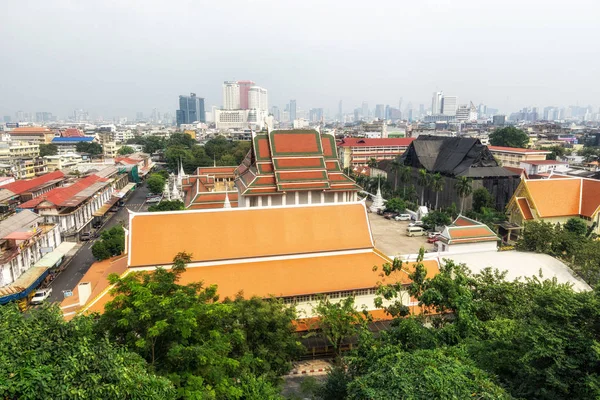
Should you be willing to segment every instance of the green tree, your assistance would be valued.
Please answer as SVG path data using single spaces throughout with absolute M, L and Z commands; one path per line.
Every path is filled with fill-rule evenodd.
M 430 179 L 430 175 L 427 171 L 426 169 L 419 169 L 418 174 L 417 184 L 421 187 L 421 191 L 420 204 L 424 206 L 424 195 L 425 189 L 428 185 L 429 187 Z
M 444 188 L 444 183 L 445 185 L 444 179 L 440 173 L 439 172 L 432 175 L 431 176 L 431 189 L 435 192 L 436 196 L 435 203 L 435 210 L 438 210 L 438 202 L 439 194 Z
M 161 194 L 164 190 L 166 180 L 162 174 L 156 173 L 151 173 L 146 180 L 146 182 L 147 186 L 150 192 L 156 194 Z
M 177 388 L 177 398 L 244 399 L 273 398 L 274 376 L 285 373 L 291 357 L 289 341 L 296 343 L 296 338 L 288 338 L 282 332 L 283 326 L 288 333 L 292 331 L 292 313 L 280 305 L 256 305 L 263 300 L 256 299 L 254 304 L 240 306 L 243 300 L 219 302 L 216 286 L 203 287 L 202 283 L 178 284 L 181 275 L 192 258 L 190 254 L 182 252 L 174 257 L 175 268 L 168 270 L 158 268 L 152 272 L 135 272 L 121 278 L 113 274 L 109 278 L 114 287 L 112 300 L 105 307 L 105 312 L 99 318 L 98 329 L 100 334 L 105 334 L 116 343 L 121 344 L 141 355 L 157 373 L 168 377 Z
M 531 251 L 542 253 L 550 253 L 555 232 L 552 224 L 544 221 L 530 221 L 525 223 L 520 236 L 515 246 L 520 250 Z
M 412 168 L 408 166 L 404 166 L 400 168 L 399 173 L 400 181 L 402 182 L 403 186 L 403 196 L 405 200 L 411 200 L 407 197 L 406 192 L 406 187 L 409 182 L 410 182 L 412 175 Z
M 373 157 L 372 157 L 368 160 L 367 165 L 368 167 L 373 168 L 377 167 L 377 160 Z
M 499 146 L 519 148 L 527 148 L 529 141 L 529 136 L 523 131 L 512 126 L 508 126 L 503 128 L 497 129 L 489 135 L 490 144 L 494 146 Z
M 343 299 L 338 302 L 331 302 L 328 298 L 323 298 L 318 302 L 313 311 L 316 315 L 316 322 L 319 330 L 333 347 L 335 352 L 337 361 L 341 360 L 341 347 L 343 340 L 356 335 L 366 319 L 366 314 L 360 312 L 355 309 L 355 297 L 351 296 Z
M 93 156 L 95 155 L 99 155 L 103 153 L 103 149 L 101 145 L 99 143 L 91 142 L 78 142 L 76 145 L 76 152 L 81 153 L 85 153 L 89 154 Z
M 427 350 L 418 350 L 414 352 L 404 352 L 393 346 L 385 346 L 374 351 L 368 356 L 377 362 L 369 363 L 364 372 L 351 381 L 348 385 L 348 399 L 412 399 L 416 400 L 445 399 L 512 399 L 507 393 L 493 381 L 491 376 L 475 366 L 464 353 L 457 350 L 445 350 L 441 349 Z
M 160 137 L 156 136 L 146 136 L 141 144 L 145 147 L 143 149 L 145 153 L 152 154 L 156 153 L 157 151 L 165 149 L 166 143 L 164 139 Z
M 105 337 L 97 337 L 93 332 L 94 320 L 89 317 L 78 317 L 69 322 L 65 321 L 58 307 L 43 307 L 30 310 L 25 314 L 20 312 L 15 304 L 0 306 L 0 341 L 2 348 L 0 359 L 0 396 L 5 399 L 153 399 L 171 399 L 175 394 L 173 386 L 167 379 L 153 375 L 147 371 L 145 361 L 135 353 L 128 351 L 112 343 Z
M 422 222 L 428 227 L 432 228 L 445 226 L 450 225 L 452 221 L 450 215 L 442 211 L 435 210 L 430 212 L 422 218 Z
M 197 143 L 189 134 L 185 133 L 173 133 L 167 141 L 166 146 L 169 147 L 178 146 L 190 149 Z
M 547 159 L 550 160 L 557 160 L 558 158 L 562 158 L 566 155 L 567 151 L 563 146 L 553 146 L 549 149 L 551 152 L 551 154 L 547 155 Z
M 184 172 L 190 173 L 194 171 L 197 167 L 196 160 L 194 156 L 194 151 L 190 149 L 180 145 L 169 146 L 165 151 L 165 158 L 167 163 L 168 169 L 176 173 L 178 171 L 178 167 L 181 162 L 183 162 Z
M 40 157 L 57 155 L 58 153 L 58 146 L 55 144 L 41 144 L 39 145 Z
M 472 179 L 464 176 L 458 179 L 454 186 L 454 187 L 458 194 L 461 199 L 461 203 L 460 212 L 462 214 L 464 207 L 464 202 L 465 198 L 469 196 L 473 192 L 472 183 Z
M 494 202 L 490 193 L 484 186 L 473 191 L 472 196 L 473 194 L 473 210 L 478 213 L 482 213 L 482 208 L 494 208 Z
M 126 155 L 135 153 L 135 151 L 132 147 L 128 146 L 123 146 L 118 150 L 118 154 L 121 155 Z
M 101 235 L 99 240 L 95 242 L 92 248 L 92 253 L 97 260 L 103 260 L 123 253 L 125 246 L 125 233 L 123 228 L 121 225 L 117 225 L 107 230 L 104 230 Z
M 578 218 L 570 218 L 564 225 L 564 229 L 575 234 L 579 236 L 585 236 L 588 230 L 587 224 L 584 219 Z
M 222 166 L 237 166 L 235 157 L 233 155 L 229 154 L 225 154 L 218 160 L 217 165 Z
M 391 169 L 394 175 L 394 192 L 398 191 L 398 187 L 399 173 L 402 166 L 402 163 L 397 160 L 399 159 L 394 159 L 391 163 Z
M 155 205 L 150 206 L 148 209 L 149 212 L 176 211 L 183 210 L 185 209 L 184 203 L 179 200 L 162 200 L 161 202 Z
M 385 203 L 386 211 L 397 212 L 403 213 L 406 208 L 406 203 L 401 199 L 397 198 L 394 198 L 390 199 Z

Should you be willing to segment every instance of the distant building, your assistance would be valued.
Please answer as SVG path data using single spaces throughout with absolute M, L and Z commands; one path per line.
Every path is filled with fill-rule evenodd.
M 323 108 L 314 108 L 309 110 L 309 118 L 310 122 L 320 122 L 323 118 Z
M 55 137 L 51 143 L 57 146 L 58 150 L 58 154 L 64 154 L 73 153 L 77 152 L 77 144 L 82 143 L 91 143 L 95 142 L 95 138 L 91 137 L 87 137 Z
M 343 168 L 367 165 L 369 161 L 373 158 L 378 162 L 385 160 L 392 160 L 403 154 L 409 146 L 415 139 L 411 138 L 345 138 L 337 141 L 339 159 Z
M 250 90 L 255 84 L 253 81 L 246 80 L 242 81 L 238 81 L 236 82 L 239 88 L 239 109 L 259 108 L 257 107 L 253 107 L 249 105 L 250 93 L 249 95 Z M 233 106 L 236 103 L 232 103 Z M 233 109 L 235 108 L 230 108 Z
M 547 155 L 551 154 L 551 152 L 546 150 L 527 149 L 498 146 L 488 146 L 489 150 L 496 159 L 500 162 L 502 166 L 511 167 L 521 167 L 521 163 L 531 161 L 539 161 L 546 160 Z
M 12 141 L 17 141 L 30 142 L 40 144 L 46 144 L 51 143 L 55 136 L 55 133 L 51 130 L 47 128 L 43 127 L 17 127 L 9 132 Z
M 441 114 L 445 115 L 446 116 L 456 116 L 458 98 L 455 96 L 443 96 L 442 103 L 442 110 Z
M 540 160 L 538 161 L 522 161 L 519 167 L 523 169 L 527 176 L 540 175 L 545 175 L 555 173 L 566 173 L 569 168 L 569 163 L 553 160 Z
M 470 109 L 469 106 L 465 105 L 459 105 L 456 111 L 456 121 L 461 122 L 465 122 L 469 120 Z
M 294 121 L 296 119 L 297 115 L 296 112 L 297 114 L 296 100 L 290 100 L 289 107 L 289 119 L 290 121 Z
M 443 92 L 434 92 L 432 97 L 432 101 L 431 114 L 433 115 L 437 115 L 442 114 L 443 96 L 444 98 Z
M 377 104 L 375 108 L 375 118 L 382 120 L 385 119 L 385 108 L 384 104 Z
M 504 126 L 506 122 L 506 116 L 504 115 L 495 115 L 492 117 L 493 125 L 496 126 Z
M 176 112 L 177 125 L 188 124 L 195 122 L 206 122 L 204 98 L 196 97 L 196 93 L 189 93 L 191 94 L 188 96 L 179 95 L 179 104 L 180 108 Z
M 237 81 L 225 81 L 223 84 L 223 110 L 237 110 L 241 109 L 240 86 Z M 244 86 L 244 90 L 247 95 L 249 87 Z M 247 105 L 248 99 L 246 98 L 245 104 Z

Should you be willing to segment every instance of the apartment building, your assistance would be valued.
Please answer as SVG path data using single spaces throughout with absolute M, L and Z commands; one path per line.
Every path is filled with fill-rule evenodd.
M 547 155 L 552 153 L 550 151 L 542 150 L 519 148 L 496 146 L 488 146 L 488 148 L 494 157 L 500 162 L 502 166 L 520 168 L 522 162 L 537 161 L 546 160 Z
M 385 160 L 392 160 L 403 154 L 415 138 L 345 138 L 337 141 L 338 155 L 343 168 L 347 168 L 357 166 L 363 166 L 369 163 L 370 159 L 375 159 L 377 162 Z

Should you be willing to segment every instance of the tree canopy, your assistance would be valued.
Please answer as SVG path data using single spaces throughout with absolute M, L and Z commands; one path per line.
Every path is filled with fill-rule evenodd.
M 102 232 L 100 239 L 95 242 L 91 249 L 94 257 L 98 260 L 102 260 L 122 254 L 125 248 L 125 233 L 123 228 L 120 224 Z
M 149 212 L 172 211 L 179 211 L 185 209 L 185 204 L 180 200 L 162 200 L 161 202 L 155 205 L 150 206 L 148 209 Z
M 151 173 L 146 180 L 146 184 L 150 192 L 156 194 L 161 194 L 164 190 L 166 180 L 162 173 Z
M 32 309 L 22 314 L 14 303 L 0 307 L 0 341 L 2 349 L 0 359 L 0 396 L 5 399 L 115 399 L 154 399 L 159 400 L 172 398 L 176 395 L 172 383 L 167 379 L 148 372 L 146 362 L 138 355 L 110 342 L 106 337 L 95 336 L 93 329 L 95 322 L 91 317 L 78 317 L 69 322 L 65 321 L 59 308 L 55 306 Z
M 57 155 L 58 153 L 58 146 L 55 144 L 41 144 L 39 145 L 40 157 Z
M 508 126 L 503 128 L 497 129 L 489 135 L 490 144 L 494 146 L 499 146 L 519 148 L 527 148 L 529 143 L 529 137 L 526 133 L 519 129 L 512 126 Z
M 99 143 L 91 142 L 78 142 L 76 145 L 76 151 L 79 153 L 87 153 L 91 155 L 99 155 L 103 153 L 103 149 L 101 145 Z
M 125 146 L 127 145 L 123 146 L 118 150 L 118 154 L 121 155 L 126 155 L 135 153 L 135 150 L 130 146 Z

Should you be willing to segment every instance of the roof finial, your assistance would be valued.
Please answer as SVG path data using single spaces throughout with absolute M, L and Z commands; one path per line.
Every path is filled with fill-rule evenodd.
M 225 197 L 224 208 L 231 208 L 231 204 L 228 195 L 228 191 L 227 182 L 225 182 L 225 189 L 226 193 Z

